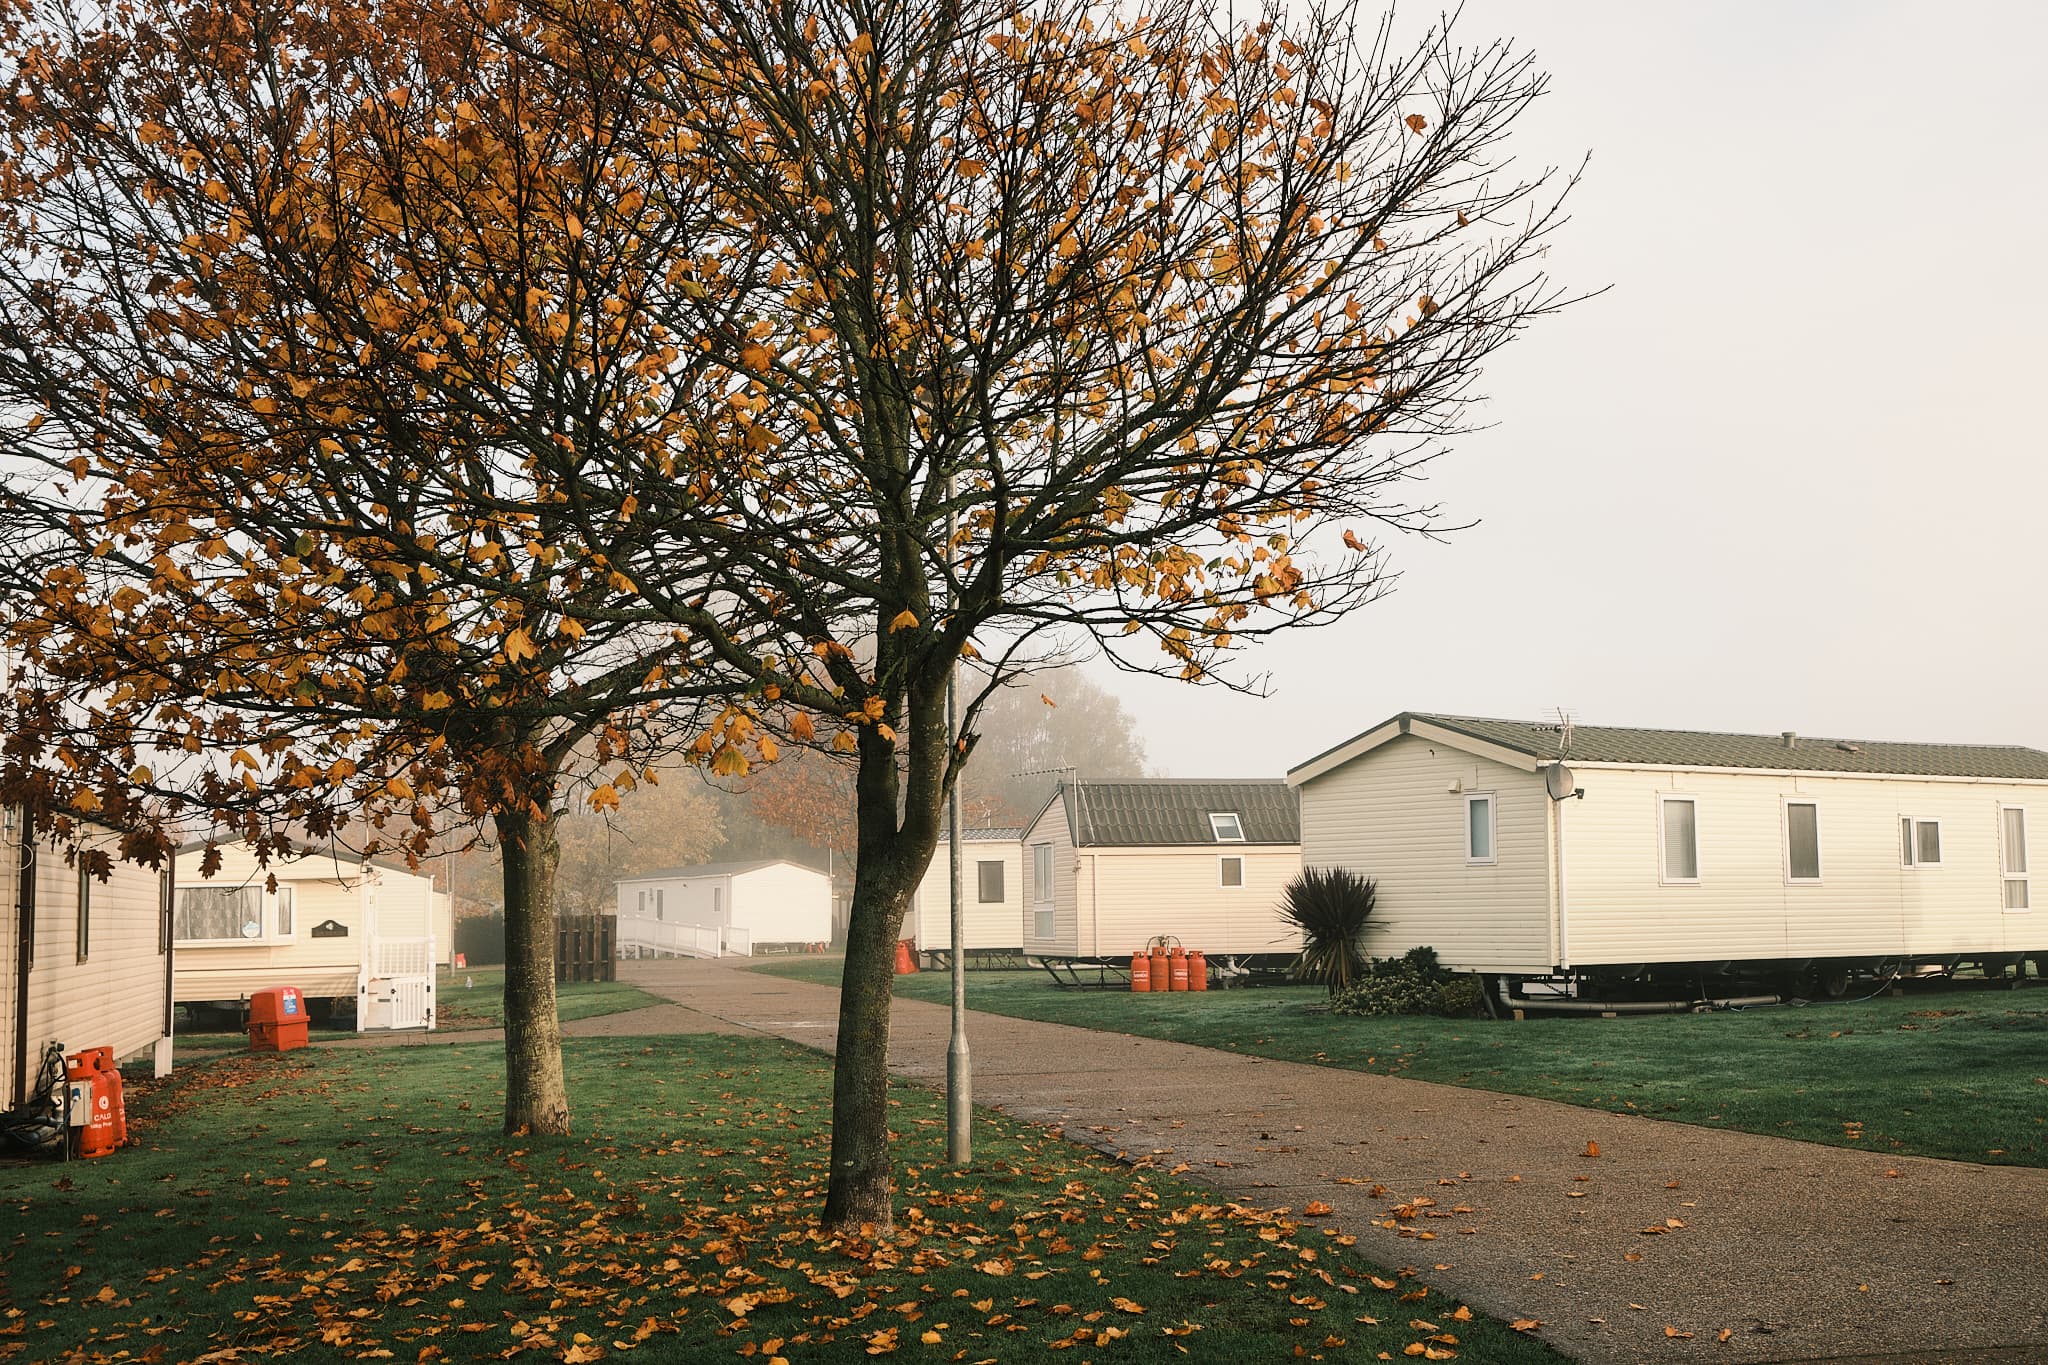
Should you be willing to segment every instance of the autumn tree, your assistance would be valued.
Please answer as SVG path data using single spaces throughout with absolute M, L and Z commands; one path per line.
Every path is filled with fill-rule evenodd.
M 1341 618 L 1385 589 L 1384 533 L 1433 527 L 1434 511 L 1403 494 L 1416 468 L 1462 427 L 1481 361 L 1560 300 L 1534 258 L 1559 219 L 1561 183 L 1511 167 L 1502 140 L 1545 83 L 1528 58 L 1497 43 L 1463 47 L 1439 29 L 1405 49 L 1347 5 L 1240 20 L 1191 0 L 1127 9 L 1075 0 L 650 0 L 631 9 L 674 175 L 712 189 L 724 237 L 703 242 L 690 265 L 696 290 L 647 305 L 699 349 L 708 404 L 692 437 L 717 449 L 761 451 L 758 476 L 729 482 L 658 536 L 665 553 L 704 564 L 720 590 L 692 597 L 646 581 L 639 595 L 787 712 L 789 735 L 849 755 L 854 768 L 857 858 L 838 1031 L 827 1226 L 851 1231 L 890 1223 L 886 1074 L 891 949 L 990 690 L 1051 658 L 1095 647 L 1123 665 L 1199 681 L 1231 678 L 1228 655 L 1272 632 Z M 962 658 L 978 659 L 986 682 L 961 705 L 966 737 L 956 748 L 945 720 L 947 681 Z M 554 10 L 565 29 L 593 22 L 581 3 Z
M 643 582 L 701 601 L 667 540 L 724 479 L 750 477 L 746 462 L 694 439 L 692 344 L 650 300 L 684 287 L 705 196 L 659 161 L 632 43 L 526 25 L 544 64 L 492 38 L 461 5 L 158 0 L 114 9 L 50 0 L 16 7 L 4 42 L 6 155 L 0 163 L 0 400 L 14 416 L 0 482 L 0 627 L 20 653 L 0 781 L 61 836 L 86 814 L 124 828 L 126 856 L 154 857 L 186 822 L 282 854 L 296 838 L 354 827 L 409 855 L 445 846 L 451 825 L 487 828 L 501 849 L 507 925 L 507 1130 L 567 1131 L 552 974 L 558 822 L 567 808 L 615 809 L 664 753 L 734 772 L 773 747 L 728 681 L 704 672 L 701 643 L 637 596 Z M 739 622 L 719 647 L 759 649 Z

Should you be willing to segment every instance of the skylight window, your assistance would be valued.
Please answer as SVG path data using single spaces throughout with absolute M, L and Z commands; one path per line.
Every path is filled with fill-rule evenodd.
M 1208 815 L 1214 837 L 1217 842 L 1244 842 L 1245 838 L 1238 814 L 1234 812 L 1215 812 Z

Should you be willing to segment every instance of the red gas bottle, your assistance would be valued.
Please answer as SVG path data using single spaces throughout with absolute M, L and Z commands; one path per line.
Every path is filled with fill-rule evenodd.
M 95 1158 L 112 1153 L 118 1145 L 115 1135 L 115 1120 L 113 1090 L 98 1067 L 100 1048 L 67 1056 L 66 1076 L 68 1082 L 83 1082 L 82 1091 L 86 1097 L 87 1111 L 79 1139 L 79 1152 L 82 1157 Z
M 1152 988 L 1155 992 L 1170 990 L 1170 971 L 1168 949 L 1163 941 L 1153 942 L 1150 951 L 1150 964 Z
M 1190 987 L 1187 955 L 1181 947 L 1174 946 L 1169 953 L 1170 989 L 1176 992 L 1186 992 Z
M 896 975 L 916 974 L 919 970 L 912 952 L 913 940 L 897 940 L 894 970 Z
M 1133 952 L 1130 962 L 1131 991 L 1135 993 L 1149 992 L 1151 988 L 1150 957 L 1143 949 Z
M 1190 949 L 1187 954 L 1188 989 L 1197 992 L 1205 992 L 1208 988 L 1208 982 L 1205 955 L 1198 949 Z

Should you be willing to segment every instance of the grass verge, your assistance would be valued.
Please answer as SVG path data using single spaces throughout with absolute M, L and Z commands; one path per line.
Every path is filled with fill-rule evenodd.
M 446 1032 L 503 1027 L 503 968 L 499 966 L 459 970 L 441 969 L 437 978 L 438 1028 Z M 557 988 L 558 1017 L 563 1023 L 668 1003 L 662 999 L 625 982 L 558 983 Z M 182 1013 L 174 1037 L 175 1057 L 178 1064 L 221 1053 L 248 1049 L 247 1033 L 221 1030 L 215 1027 L 187 1028 Z M 329 1041 L 357 1036 L 352 1021 L 336 1026 L 313 1025 L 309 1030 L 310 1041 Z
M 438 1024 L 441 1029 L 475 1029 L 503 1027 L 503 966 L 441 970 L 437 978 Z M 558 1016 L 563 1023 L 667 1003 L 664 999 L 623 981 L 558 983 L 556 987 Z
M 1042 972 L 972 972 L 967 976 L 970 1007 L 998 1014 L 1179 1041 L 1242 1053 L 1533 1096 L 1619 1112 L 1884 1152 L 1999 1164 L 2048 1166 L 2048 989 L 2012 991 L 1916 985 L 1901 997 L 1694 1015 L 1534 1019 L 1340 1018 L 1321 1011 L 1321 988 L 1288 987 L 1167 995 L 1058 989 Z M 767 963 L 756 970 L 837 985 L 837 960 Z M 950 998 L 943 973 L 897 978 L 900 996 L 940 1003 Z
M 502 1063 L 490 1045 L 363 1051 L 314 1050 L 217 1058 L 140 1092 L 130 1107 L 137 1144 L 94 1163 L 1 1165 L 0 1360 L 233 1360 L 288 1353 L 302 1360 L 639 1359 L 1141 1361 L 1392 1356 L 1527 1363 L 1557 1359 L 1542 1343 L 1464 1309 L 1411 1270 L 1383 1272 L 1356 1259 L 1344 1238 L 1153 1173 L 1116 1165 L 1039 1130 L 986 1115 L 972 1168 L 946 1168 L 941 1099 L 913 1086 L 895 1091 L 900 1228 L 874 1244 L 823 1240 L 815 1229 L 828 1156 L 829 1063 L 772 1039 L 697 1036 L 570 1040 L 564 1047 L 578 1134 L 571 1139 L 507 1138 L 495 1131 Z

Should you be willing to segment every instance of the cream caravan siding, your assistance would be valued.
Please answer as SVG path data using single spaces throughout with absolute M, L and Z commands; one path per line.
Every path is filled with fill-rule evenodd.
M 2000 805 L 2029 805 L 2029 850 L 2036 867 L 2048 862 L 2048 787 L 1987 782 L 1579 767 L 1576 774 L 1586 798 L 1563 803 L 1568 947 L 1573 965 L 1667 961 L 2032 951 L 2048 949 L 2048 878 L 2041 878 L 2031 913 L 2004 912 L 1998 846 Z M 1660 875 L 1659 804 L 1664 793 L 1694 798 L 1698 833 L 1698 883 L 1664 884 Z M 1785 872 L 1785 802 L 1810 800 L 1818 807 L 1821 880 L 1813 884 L 1788 884 Z M 1904 867 L 1900 820 L 1904 816 L 1940 822 L 1941 865 Z
M 965 943 L 969 949 L 1017 948 L 1025 942 L 1025 863 L 1022 842 L 1015 840 L 962 840 Z M 914 937 L 919 950 L 947 948 L 951 944 L 949 876 L 949 845 L 942 842 L 937 848 L 914 895 L 903 936 Z M 979 898 L 979 863 L 994 862 L 1002 865 L 1003 895 L 999 901 L 984 904 Z
M 777 863 L 733 875 L 733 924 L 750 932 L 752 944 L 825 942 L 831 939 L 831 906 L 830 883 L 825 873 L 788 863 Z
M 1364 950 L 1375 956 L 1397 955 L 1417 946 L 1432 946 L 1448 966 L 1474 971 L 1543 972 L 1556 965 L 1551 942 L 1549 800 L 1541 774 L 1473 756 L 1419 736 L 1400 736 L 1300 785 L 1303 864 L 1313 867 L 1344 866 L 1377 881 L 1377 905 L 1364 938 Z M 1496 861 L 1469 865 L 1465 855 L 1466 794 L 1494 793 Z
M 87 943 L 83 961 L 78 951 L 80 873 L 58 850 L 44 843 L 36 848 L 33 959 L 27 986 L 26 1082 L 32 1087 L 44 1046 L 54 1040 L 68 1053 L 89 1047 L 110 1046 L 120 1061 L 149 1051 L 166 1032 L 165 957 L 160 950 L 161 874 L 117 860 L 107 883 L 92 879 L 87 889 Z M 0 984 L 0 1098 L 12 1101 L 15 1070 L 19 848 L 1 840 L 0 919 L 6 950 Z
M 1089 955 L 1125 957 L 1159 935 L 1173 936 L 1183 946 L 1209 955 L 1292 952 L 1300 947 L 1299 937 L 1278 913 L 1283 888 L 1301 869 L 1301 855 L 1295 846 L 1235 845 L 1084 849 L 1078 853 L 1082 949 Z M 1243 858 L 1243 886 L 1221 886 L 1221 859 Z
M 435 931 L 437 900 L 432 879 L 428 876 L 372 864 L 371 870 L 374 886 L 375 921 L 373 928 L 378 937 L 386 939 L 424 939 Z
M 1023 949 L 1028 953 L 1079 955 L 1081 951 L 1076 912 L 1076 880 L 1079 870 L 1064 803 L 1066 799 L 1064 790 L 1024 834 L 1021 850 L 1021 879 L 1023 890 Z M 1036 934 L 1037 912 L 1043 908 L 1042 891 L 1034 884 L 1035 845 L 1050 844 L 1053 873 L 1053 932 L 1048 938 Z
M 279 932 L 275 894 L 262 891 L 262 936 L 249 941 L 179 940 L 176 951 L 175 991 L 178 1002 L 240 1001 L 259 989 L 292 984 L 308 997 L 355 999 L 360 982 L 367 935 L 376 928 L 360 864 L 324 854 L 274 862 L 267 868 L 259 866 L 245 844 L 222 846 L 222 867 L 209 878 L 199 876 L 201 853 L 196 850 L 181 855 L 177 867 L 177 887 L 266 887 L 270 875 L 293 890 L 293 931 L 288 937 Z M 346 936 L 314 938 L 312 928 L 331 920 L 347 929 Z
M 732 924 L 732 879 L 728 874 L 693 877 L 654 878 L 622 881 L 617 884 L 619 917 L 654 919 L 669 923 L 706 926 L 726 926 Z

